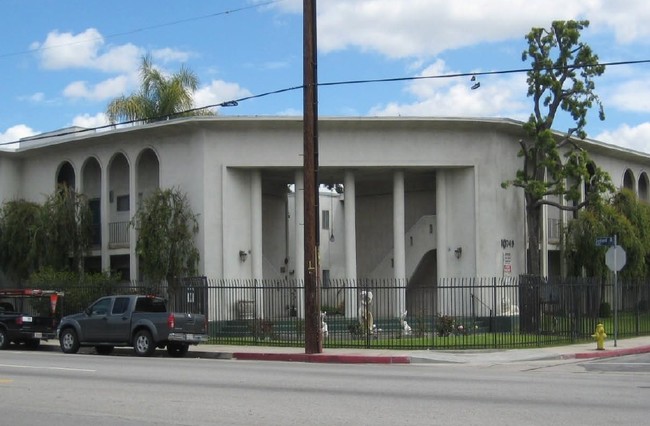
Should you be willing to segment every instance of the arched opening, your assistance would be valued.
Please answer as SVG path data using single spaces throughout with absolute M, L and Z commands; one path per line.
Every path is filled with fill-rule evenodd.
M 88 158 L 82 167 L 81 178 L 81 190 L 88 200 L 88 204 L 92 215 L 92 238 L 91 243 L 94 248 L 99 248 L 101 244 L 101 166 L 96 158 Z
M 648 175 L 643 171 L 639 177 L 638 184 L 638 196 L 641 201 L 648 202 L 650 201 L 649 186 L 649 182 Z
M 159 188 L 159 161 L 157 155 L 153 150 L 148 148 L 141 152 L 136 163 L 137 187 L 137 204 L 139 206 L 143 199 L 144 199 Z
M 109 247 L 113 248 L 128 247 L 129 241 L 130 199 L 129 188 L 129 164 L 124 154 L 118 153 L 111 159 L 109 168 Z
M 635 179 L 633 174 L 631 170 L 627 169 L 625 172 L 623 179 L 623 188 L 635 191 Z
M 56 181 L 57 187 L 63 185 L 64 185 L 73 190 L 75 190 L 75 172 L 73 166 L 69 162 L 65 161 L 60 166 L 56 177 Z

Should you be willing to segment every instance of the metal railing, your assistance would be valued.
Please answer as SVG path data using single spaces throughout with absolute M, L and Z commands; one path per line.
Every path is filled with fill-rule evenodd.
M 113 222 L 109 223 L 109 245 L 112 247 L 120 247 L 129 245 L 129 221 L 123 221 L 121 222 Z
M 501 278 L 442 279 L 432 285 L 415 287 L 399 280 L 331 280 L 330 287 L 321 289 L 321 300 L 323 343 L 325 347 L 338 347 L 423 349 L 502 348 L 531 347 L 583 341 L 590 341 L 597 323 L 604 322 L 607 334 L 613 334 L 613 312 L 614 288 L 599 281 L 586 279 L 546 280 L 519 277 Z M 172 310 L 207 314 L 211 343 L 224 344 L 285 346 L 303 346 L 305 339 L 304 287 L 302 281 L 272 280 L 216 280 L 199 277 L 184 280 L 172 287 L 143 287 L 135 284 L 102 288 L 79 287 L 66 289 L 66 299 L 71 298 L 64 311 L 71 314 L 71 303 L 77 311 L 100 295 L 128 292 L 155 294 L 167 297 Z M 650 283 L 626 283 L 618 286 L 618 336 L 622 338 L 650 334 Z
M 561 222 L 559 219 L 549 218 L 547 222 L 548 229 L 547 230 L 548 239 L 550 242 L 557 243 L 560 241 L 561 231 Z

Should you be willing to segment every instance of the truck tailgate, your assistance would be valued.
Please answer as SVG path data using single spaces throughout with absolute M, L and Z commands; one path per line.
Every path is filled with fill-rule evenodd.
M 206 327 L 205 316 L 200 314 L 178 313 L 174 313 L 175 323 L 173 328 L 170 332 L 179 333 L 204 334 L 207 332 Z

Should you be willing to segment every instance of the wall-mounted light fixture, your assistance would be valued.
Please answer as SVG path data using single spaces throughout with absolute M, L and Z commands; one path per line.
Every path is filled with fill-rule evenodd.
M 241 262 L 245 262 L 247 257 L 247 252 L 243 250 L 240 250 L 239 253 L 239 257 Z
M 460 259 L 462 255 L 462 247 L 459 247 L 454 250 L 455 257 L 458 259 Z
M 112 203 L 113 203 L 114 199 L 114 194 L 113 190 L 110 190 L 109 193 L 109 202 Z

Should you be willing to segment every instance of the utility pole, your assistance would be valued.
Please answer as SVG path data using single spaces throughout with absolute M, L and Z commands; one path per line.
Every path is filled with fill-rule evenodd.
M 317 85 L 317 48 L 316 25 L 316 0 L 303 0 L 303 67 L 304 75 L 303 79 L 304 121 L 303 165 L 304 175 L 304 232 L 305 302 L 305 354 L 322 353 L 322 336 L 320 322 L 319 240 L 319 207 L 318 184 L 318 108 Z

